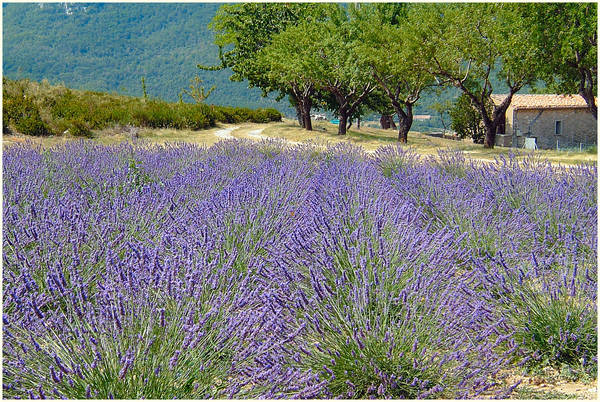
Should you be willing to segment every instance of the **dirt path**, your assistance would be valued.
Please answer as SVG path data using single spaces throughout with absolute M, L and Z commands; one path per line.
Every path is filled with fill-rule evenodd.
M 232 139 L 236 138 L 231 135 L 231 133 L 235 130 L 236 130 L 240 128 L 239 126 L 234 126 L 236 127 L 232 127 L 219 130 L 214 133 L 214 135 L 220 138 L 225 139 Z
M 266 135 L 262 134 L 266 127 L 256 128 L 258 129 L 247 130 L 247 125 L 239 127 L 233 127 L 233 130 L 240 130 L 232 132 L 238 136 L 232 138 L 244 138 L 254 140 L 263 140 L 272 139 L 277 140 L 289 145 L 296 145 L 302 142 L 292 141 L 284 138 L 271 136 Z

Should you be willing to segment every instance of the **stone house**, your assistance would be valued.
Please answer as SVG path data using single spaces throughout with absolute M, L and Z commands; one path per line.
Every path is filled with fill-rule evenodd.
M 515 94 L 505 113 L 505 124 L 498 127 L 496 138 L 496 146 L 513 146 L 523 148 L 527 138 L 531 139 L 526 141 L 532 144 L 534 138 L 538 149 L 552 149 L 570 147 L 590 146 L 597 144 L 597 121 L 587 109 L 587 105 L 584 99 L 579 95 L 531 94 Z M 493 103 L 498 106 L 507 95 L 491 95 Z

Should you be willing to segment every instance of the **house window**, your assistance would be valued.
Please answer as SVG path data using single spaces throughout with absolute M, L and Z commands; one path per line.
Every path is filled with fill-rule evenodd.
M 561 135 L 562 133 L 562 129 L 563 129 L 562 125 L 562 121 L 555 121 L 555 135 Z

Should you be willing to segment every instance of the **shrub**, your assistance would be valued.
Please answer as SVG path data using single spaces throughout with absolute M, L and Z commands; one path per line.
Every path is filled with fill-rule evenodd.
M 79 119 L 73 119 L 68 121 L 68 129 L 70 134 L 77 137 L 85 137 L 90 138 L 92 137 L 92 133 L 89 127 L 83 120 Z
M 431 163 L 439 169 L 442 173 L 461 178 L 466 176 L 469 166 L 465 154 L 459 150 L 448 150 L 442 149 L 437 151 L 438 155 L 438 158 L 432 157 L 430 159 Z
M 15 125 L 17 131 L 23 134 L 35 136 L 45 136 L 53 134 L 50 129 L 46 123 L 40 118 L 39 113 L 33 114 L 25 117 L 18 121 Z
M 59 134 L 68 129 L 77 131 L 79 135 L 89 135 L 85 129 L 100 129 L 113 125 L 135 125 L 153 128 L 165 128 L 197 130 L 214 126 L 217 121 L 236 123 L 249 121 L 262 123 L 281 120 L 281 115 L 276 109 L 252 109 L 224 106 L 208 106 L 202 103 L 195 104 L 171 103 L 159 100 L 145 100 L 90 91 L 77 91 L 55 86 L 51 92 L 47 84 L 37 86 L 26 81 L 12 81 L 3 79 L 3 131 L 8 132 L 11 124 L 16 127 L 18 121 L 25 116 L 29 116 L 27 121 L 20 124 L 21 128 L 30 132 L 43 133 L 44 129 L 40 121 L 35 122 L 37 118 L 34 110 L 42 110 L 50 116 L 50 124 Z
M 252 122 L 259 123 L 267 123 L 271 120 L 270 119 L 268 115 L 264 109 L 259 109 L 252 111 L 250 119 Z
M 555 296 L 534 291 L 530 289 L 524 289 L 519 292 L 520 300 L 515 299 L 519 312 L 510 316 L 516 328 L 515 339 L 526 350 L 528 355 L 533 356 L 536 363 L 544 365 L 551 364 L 559 367 L 564 364 L 574 367 L 590 365 L 597 352 L 597 340 L 596 329 L 597 315 L 594 306 L 589 305 L 585 298 L 575 297 L 568 295 Z
M 201 104 L 174 104 L 173 107 L 175 112 L 176 120 L 173 125 L 176 128 L 194 130 L 204 129 L 215 125 L 215 116 L 208 106 Z
M 67 89 L 65 92 L 57 97 L 51 108 L 51 115 L 56 118 L 77 119 L 90 119 L 89 111 L 82 99 L 79 99 L 71 90 Z
M 3 98 L 3 105 L 2 110 L 3 118 L 2 116 L 3 124 L 3 133 L 10 133 L 10 128 L 9 128 L 11 120 L 14 120 L 17 115 L 18 117 L 18 110 L 15 106 L 14 100 L 9 98 L 4 93 Z
M 253 110 L 246 108 L 210 105 L 215 114 L 216 120 L 228 123 L 235 123 L 251 121 L 257 123 L 267 123 L 273 121 L 281 121 L 282 117 L 280 112 L 272 108 L 266 109 L 259 109 Z
M 278 110 L 271 108 L 266 108 L 268 109 L 264 109 L 270 121 L 280 121 L 282 120 L 282 116 L 280 112 Z
M 237 121 L 233 111 L 232 107 L 212 105 L 210 106 L 214 113 L 217 121 L 228 123 L 236 123 Z
M 41 136 L 50 135 L 51 131 L 47 124 L 42 119 L 39 110 L 37 106 L 32 99 L 24 95 L 14 97 L 4 92 L 3 103 L 3 131 L 7 133 L 9 125 L 13 125 L 18 132 L 26 135 Z
M 132 115 L 133 120 L 136 125 L 144 127 L 159 128 L 173 128 L 175 117 L 172 108 L 165 102 L 152 100 L 133 108 Z
M 500 316 L 506 321 L 507 330 L 519 346 L 513 357 L 523 359 L 520 364 L 536 367 L 553 366 L 557 368 L 569 367 L 576 376 L 595 372 L 597 368 L 597 308 L 596 304 L 597 280 L 596 253 L 588 253 L 585 247 L 570 247 L 558 251 L 561 255 L 560 262 L 543 258 L 542 252 L 532 256 L 531 262 L 521 261 L 518 266 L 509 265 L 503 255 L 489 259 L 489 263 L 479 262 L 477 275 L 484 287 L 479 293 L 481 297 L 487 299 Z
M 474 107 L 469 97 L 464 94 L 462 94 L 453 105 L 449 112 L 451 119 L 451 128 L 457 133 L 460 138 L 472 138 L 475 143 L 482 144 L 485 137 L 485 131 L 483 126 L 481 114 Z
M 498 374 L 519 369 L 515 363 L 566 365 L 595 374 L 597 275 L 597 171 L 595 165 L 565 169 L 510 161 L 469 166 L 463 178 L 425 161 L 413 165 L 401 148 L 390 148 L 374 155 L 347 144 L 324 148 L 306 144 L 290 147 L 275 141 L 246 141 L 223 141 L 209 148 L 186 144 L 147 147 L 147 143 L 104 146 L 91 141 L 72 141 L 49 150 L 23 143 L 9 146 L 3 154 L 3 298 L 3 394 L 8 398 L 237 398 L 468 398 L 499 390 Z M 498 246 L 496 253 L 481 253 L 474 239 L 491 235 Z M 397 173 L 388 178 L 381 171 L 387 167 Z M 436 214 L 421 213 L 428 204 Z M 450 154 L 451 164 L 465 163 Z M 553 221 L 544 214 L 555 209 Z

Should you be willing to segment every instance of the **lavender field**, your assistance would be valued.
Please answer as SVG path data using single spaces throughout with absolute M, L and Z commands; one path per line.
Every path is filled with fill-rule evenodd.
M 393 145 L 369 154 L 347 145 L 324 149 L 309 145 L 288 146 L 277 142 L 223 141 L 214 146 L 126 144 L 111 147 L 83 141 L 49 149 L 17 144 L 3 151 L 3 392 L 5 398 L 374 398 L 464 398 L 509 396 L 519 382 L 502 380 L 508 373 L 527 373 L 547 365 L 579 376 L 595 376 L 597 364 L 597 166 L 560 168 L 531 157 L 520 162 L 513 157 L 479 165 L 456 152 L 441 152 L 438 158 L 425 158 Z

